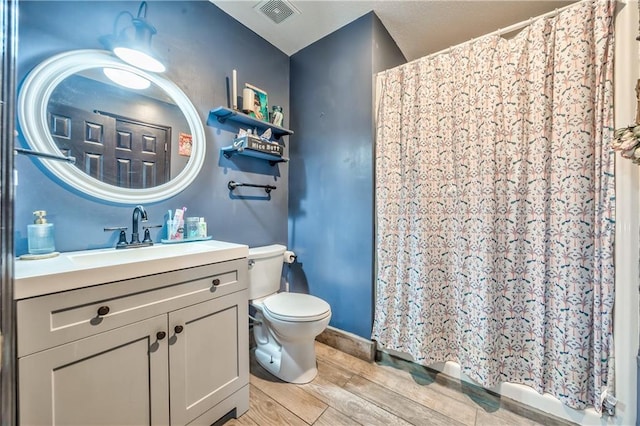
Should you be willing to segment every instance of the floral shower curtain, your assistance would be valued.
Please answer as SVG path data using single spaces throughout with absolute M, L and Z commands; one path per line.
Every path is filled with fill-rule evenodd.
M 601 407 L 600 399 L 603 389 L 613 390 L 613 357 L 612 322 L 614 295 L 613 241 L 614 233 L 614 156 L 608 146 L 612 137 L 613 60 L 613 1 L 582 2 L 550 18 L 536 20 L 509 41 L 494 35 L 451 49 L 448 53 L 420 59 L 377 75 L 380 92 L 377 122 L 376 173 L 377 255 L 378 268 L 373 339 L 385 348 L 406 352 L 423 365 L 451 360 L 460 364 L 463 373 L 487 388 L 503 382 L 526 384 L 541 393 L 550 393 L 572 408 Z

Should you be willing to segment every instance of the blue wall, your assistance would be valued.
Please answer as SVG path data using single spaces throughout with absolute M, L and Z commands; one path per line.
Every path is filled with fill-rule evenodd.
M 238 83 L 250 82 L 269 92 L 269 103 L 284 106 L 286 128 L 289 124 L 289 57 L 210 3 L 203 1 L 149 1 L 147 18 L 158 30 L 152 44 L 167 66 L 165 76 L 175 82 L 188 96 L 198 111 L 204 125 L 210 109 L 227 103 L 226 79 L 234 68 L 238 70 Z M 166 210 L 188 206 L 188 215 L 205 216 L 211 234 L 217 239 L 248 244 L 252 246 L 287 242 L 288 163 L 272 167 L 264 161 L 243 157 L 234 157 L 228 160 L 220 155 L 219 149 L 230 144 L 236 130 L 229 126 L 209 127 L 205 125 L 207 148 L 204 167 L 195 181 L 186 190 L 169 200 L 145 206 L 149 212 L 149 224 L 162 224 Z M 18 184 L 15 199 L 15 218 L 16 255 L 27 252 L 26 227 L 33 220 L 32 211 L 44 208 L 56 228 L 56 247 L 60 252 L 115 246 L 117 235 L 102 231 L 105 226 L 131 226 L 132 206 L 115 205 L 89 198 L 52 179 L 38 161 L 24 156 L 17 156 Z M 22 1 L 20 5 L 18 73 L 19 82 L 39 62 L 60 52 L 78 49 L 102 49 L 98 37 L 111 33 L 116 15 L 124 9 L 136 15 L 140 2 L 87 1 Z M 272 192 L 270 200 L 232 198 L 226 187 L 228 180 L 276 185 L 278 189 Z M 160 238 L 159 230 L 154 230 L 152 235 L 155 241 Z M 248 195 L 263 195 L 258 191 Z M 25 145 L 19 137 L 18 144 Z
M 205 216 L 213 238 L 256 246 L 276 243 L 287 244 L 298 253 L 299 264 L 293 264 L 289 276 L 292 291 L 312 293 L 330 302 L 333 311 L 332 326 L 369 338 L 372 322 L 374 259 L 373 189 L 373 74 L 406 61 L 378 18 L 372 12 L 301 51 L 290 58 L 207 1 L 149 1 L 147 18 L 159 30 L 152 43 L 168 67 L 166 75 L 188 95 L 205 124 L 210 109 L 227 103 L 226 78 L 237 68 L 239 85 L 250 82 L 268 91 L 270 103 L 284 106 L 286 126 L 296 131 L 285 143 L 290 162 L 271 167 L 267 162 L 245 157 L 222 158 L 218 149 L 229 144 L 236 130 L 230 126 L 205 127 L 207 142 L 205 164 L 195 183 L 172 199 L 146 206 L 151 224 L 162 224 L 166 210 L 188 206 L 188 215 Z M 15 203 L 16 255 L 27 252 L 26 227 L 32 220 L 32 211 L 44 209 L 56 227 L 56 245 L 59 252 L 115 246 L 117 234 L 103 232 L 105 226 L 131 226 L 132 205 L 115 205 L 86 197 L 52 178 L 37 160 L 18 155 L 16 162 L 19 178 Z M 20 4 L 19 80 L 23 79 L 29 71 L 41 61 L 62 51 L 102 47 L 97 38 L 111 32 L 115 17 L 123 9 L 136 14 L 139 2 L 83 1 L 27 1 Z M 268 201 L 263 197 L 235 198 L 226 190 L 228 180 L 277 185 Z M 154 241 L 162 237 L 157 229 L 153 234 Z
M 370 13 L 291 56 L 291 89 L 292 127 L 297 132 L 291 139 L 290 191 L 289 198 L 289 246 L 296 251 L 300 264 L 292 270 L 291 286 L 297 291 L 307 291 L 328 301 L 333 311 L 331 325 L 369 339 L 372 325 L 374 254 L 373 189 L 373 74 L 379 70 L 403 63 L 405 59 L 374 13 Z

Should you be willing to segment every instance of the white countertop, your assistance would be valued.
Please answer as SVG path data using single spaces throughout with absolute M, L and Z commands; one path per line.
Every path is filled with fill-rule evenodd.
M 146 247 L 116 250 L 115 248 L 69 252 L 65 252 L 54 258 L 35 260 L 15 260 L 14 296 L 16 300 L 133 278 L 241 258 L 248 257 L 248 246 L 244 245 L 212 240 L 204 241 L 175 244 L 156 244 L 150 247 Z

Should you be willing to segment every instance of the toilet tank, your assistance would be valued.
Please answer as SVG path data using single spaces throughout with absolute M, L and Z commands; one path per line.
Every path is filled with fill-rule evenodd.
M 249 300 L 261 298 L 277 292 L 280 288 L 281 277 L 284 257 L 283 258 L 286 247 L 282 245 L 271 245 L 267 246 L 249 248 Z

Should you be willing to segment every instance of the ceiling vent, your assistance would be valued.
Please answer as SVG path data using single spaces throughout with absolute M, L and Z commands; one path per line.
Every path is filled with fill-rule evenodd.
M 268 0 L 262 2 L 255 6 L 255 9 L 263 14 L 276 24 L 283 22 L 286 19 L 295 14 L 300 14 L 300 12 L 289 2 L 285 0 Z

